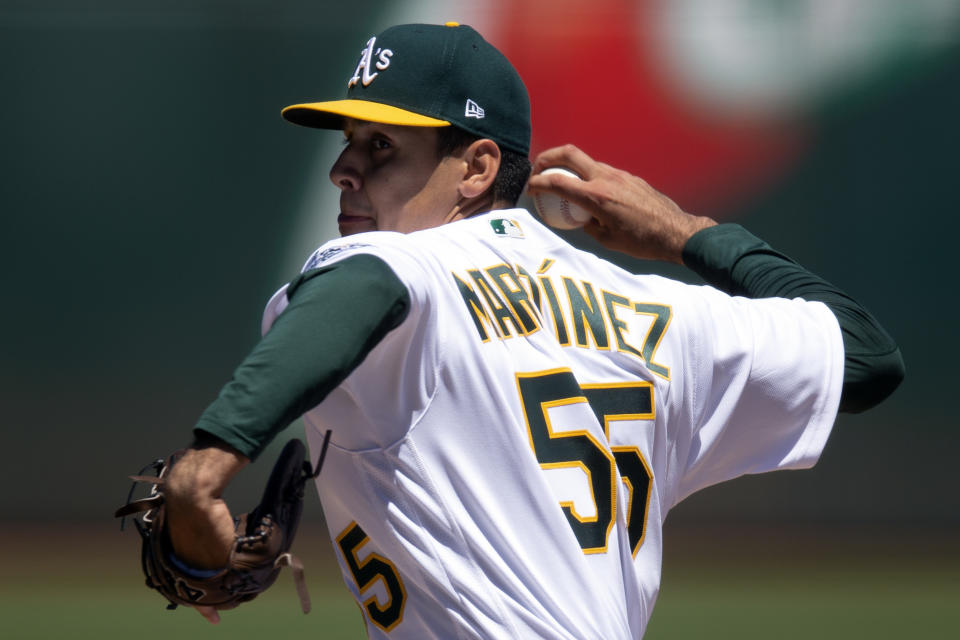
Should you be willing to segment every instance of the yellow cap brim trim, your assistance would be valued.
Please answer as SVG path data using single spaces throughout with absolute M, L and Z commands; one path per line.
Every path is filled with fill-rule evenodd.
M 393 125 L 425 127 L 437 127 L 450 126 L 450 122 L 426 116 L 385 104 L 361 100 L 347 99 L 343 100 L 292 105 L 283 109 L 281 115 L 288 121 L 305 126 L 320 128 L 341 128 L 343 118 L 347 118 Z

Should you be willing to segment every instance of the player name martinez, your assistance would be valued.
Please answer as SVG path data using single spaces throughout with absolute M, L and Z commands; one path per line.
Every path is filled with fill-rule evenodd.
M 614 349 L 644 361 L 651 372 L 666 379 L 670 377 L 669 367 L 655 362 L 656 350 L 669 325 L 672 313 L 670 306 L 655 303 L 631 301 L 628 297 L 596 287 L 587 281 L 566 276 L 555 277 L 546 273 L 555 262 L 547 258 L 533 276 L 522 266 L 513 267 L 502 263 L 482 269 L 470 269 L 463 273 L 452 275 L 481 340 L 485 343 L 495 337 L 502 340 L 519 335 L 531 335 L 546 325 L 555 335 L 561 345 L 602 350 Z

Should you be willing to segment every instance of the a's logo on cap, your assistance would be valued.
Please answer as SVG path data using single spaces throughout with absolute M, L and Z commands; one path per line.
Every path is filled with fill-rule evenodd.
M 484 109 L 471 99 L 468 99 L 466 103 L 465 112 L 465 117 L 471 118 L 483 119 L 485 115 Z
M 389 67 L 391 58 L 393 54 L 392 50 L 386 49 L 376 48 L 376 36 L 369 39 L 363 51 L 359 62 L 353 75 L 348 82 L 348 88 L 352 88 L 360 81 L 365 88 L 377 77 L 378 72 L 371 72 L 371 66 L 375 66 L 379 71 L 384 71 Z M 375 65 L 373 61 L 376 55 L 376 61 Z

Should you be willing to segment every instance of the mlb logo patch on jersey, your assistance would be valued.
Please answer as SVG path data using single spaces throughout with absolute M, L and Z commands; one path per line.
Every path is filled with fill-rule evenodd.
M 357 248 L 371 246 L 364 243 L 349 243 L 351 244 L 337 245 L 326 248 L 317 249 L 310 257 L 302 269 L 302 273 L 317 267 L 324 262 L 346 251 Z
M 495 234 L 502 237 L 523 238 L 524 236 L 523 232 L 518 223 L 514 220 L 499 218 L 490 221 L 490 224 Z

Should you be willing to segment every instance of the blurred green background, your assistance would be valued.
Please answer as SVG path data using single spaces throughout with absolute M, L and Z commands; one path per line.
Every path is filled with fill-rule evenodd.
M 397 21 L 462 19 L 504 34 L 515 4 L 220 0 L 139 2 L 115 0 L 0 0 L 0 196 L 3 304 L 0 385 L 7 444 L 0 469 L 0 554 L 0 629 L 10 638 L 109 637 L 216 637 L 363 637 L 360 614 L 340 582 L 315 495 L 307 501 L 308 526 L 299 543 L 317 611 L 302 618 L 286 575 L 275 590 L 213 629 L 190 612 L 165 613 L 159 597 L 140 587 L 136 533 L 120 534 L 110 515 L 126 496 L 125 476 L 155 457 L 188 442 L 192 423 L 257 339 L 262 305 L 298 268 L 311 249 L 335 233 L 336 195 L 325 174 L 337 151 L 337 135 L 292 127 L 278 116 L 286 104 L 338 94 L 369 34 Z M 960 53 L 954 1 L 816 3 L 798 5 L 845 7 L 849 14 L 842 36 L 857 44 L 877 28 L 876 7 L 940 16 L 933 44 L 913 31 L 891 31 L 880 48 L 856 47 L 853 56 L 872 51 L 877 61 L 823 85 L 809 82 L 803 98 L 770 107 L 799 143 L 784 169 L 713 205 L 696 189 L 673 188 L 668 195 L 699 212 L 740 223 L 854 295 L 876 314 L 901 344 L 909 372 L 903 386 L 883 406 L 860 416 L 841 416 L 820 463 L 811 471 L 748 477 L 705 490 L 674 509 L 667 526 L 663 589 L 648 637 L 954 637 L 960 581 L 960 501 L 955 471 L 958 421 L 949 399 L 958 386 L 956 324 L 957 150 L 960 146 Z M 242 476 L 227 496 L 241 510 L 253 505 L 266 472 L 261 463 Z M 535 139 L 535 149 L 571 141 L 594 153 L 605 141 L 560 138 L 552 132 Z M 660 2 L 599 2 L 634 19 L 637 5 L 663 12 Z M 585 9 L 563 1 L 542 27 L 547 29 Z M 628 268 L 690 278 L 681 270 L 621 260 Z M 783 11 L 784 2 L 744 2 L 755 10 Z M 533 127 L 552 105 L 535 103 Z M 687 0 L 678 4 L 692 12 L 711 5 Z

